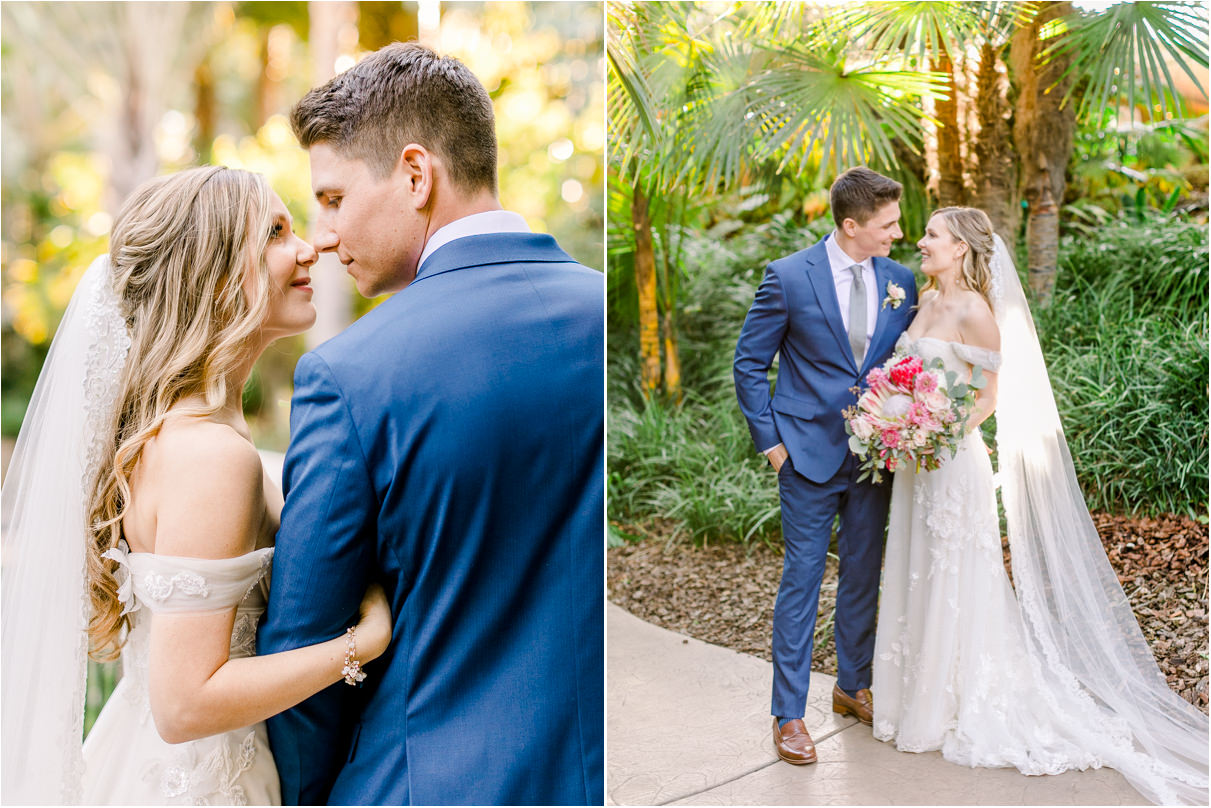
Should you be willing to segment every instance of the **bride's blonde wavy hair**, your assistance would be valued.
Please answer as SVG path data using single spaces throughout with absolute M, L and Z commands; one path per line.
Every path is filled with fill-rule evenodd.
M 228 399 L 227 375 L 247 359 L 248 345 L 267 317 L 269 281 L 264 255 L 272 224 L 270 189 L 262 176 L 241 170 L 207 166 L 153 179 L 139 187 L 126 202 L 112 229 L 110 247 L 113 286 L 132 340 L 121 377 L 114 417 L 105 434 L 107 450 L 94 479 L 87 505 L 88 521 L 86 555 L 88 590 L 93 611 L 88 625 L 93 659 L 112 660 L 120 654 L 122 628 L 130 624 L 118 599 L 117 564 L 101 555 L 118 545 L 131 495 L 130 479 L 147 442 L 158 433 L 171 407 L 186 397 L 197 396 L 205 403 L 188 409 L 189 414 L 204 416 L 217 412 Z M 245 279 L 254 266 L 252 293 L 245 293 Z
M 967 288 L 979 293 L 992 309 L 992 268 L 991 264 L 995 249 L 994 230 L 991 221 L 985 212 L 977 208 L 952 206 L 938 209 L 933 215 L 942 217 L 952 238 L 967 244 L 968 250 L 964 253 L 960 270 L 960 279 Z M 923 292 L 938 287 L 935 279 L 930 277 L 922 290 Z

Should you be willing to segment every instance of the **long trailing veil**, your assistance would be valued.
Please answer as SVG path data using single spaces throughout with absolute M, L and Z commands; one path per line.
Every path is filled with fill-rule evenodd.
M 88 640 L 86 631 L 89 609 L 85 583 L 85 510 L 89 481 L 105 448 L 103 431 L 112 415 L 121 374 L 130 342 L 112 287 L 108 255 L 96 258 L 81 280 L 56 333 L 26 413 L 3 486 L 0 558 L 0 657 L 4 673 L 0 685 L 0 751 L 3 775 L 0 796 L 5 804 L 70 804 L 79 802 L 83 770 L 82 745 Z
M 1031 314 L 1019 278 L 1004 243 L 997 236 L 993 270 L 993 295 L 1003 354 L 998 387 L 997 446 L 1002 502 L 1006 514 L 1015 586 L 1032 655 L 1050 685 L 1082 713 L 1099 717 L 1103 729 L 1095 752 L 1110 766 L 1119 771 L 1142 795 L 1159 804 L 1208 804 L 1208 718 L 1168 688 L 1102 546 L 1078 484 Z

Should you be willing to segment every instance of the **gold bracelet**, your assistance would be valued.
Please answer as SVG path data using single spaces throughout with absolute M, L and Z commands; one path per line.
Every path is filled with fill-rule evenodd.
M 356 658 L 357 654 L 355 632 L 356 626 L 347 628 L 346 637 L 346 648 L 344 664 L 342 674 L 345 683 L 351 686 L 357 686 L 365 679 L 366 675 L 361 667 L 361 662 Z

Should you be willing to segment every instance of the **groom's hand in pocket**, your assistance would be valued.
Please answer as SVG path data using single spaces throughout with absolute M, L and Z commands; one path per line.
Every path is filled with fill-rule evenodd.
M 766 452 L 766 456 L 772 465 L 776 473 L 780 472 L 782 466 L 788 457 L 788 452 L 784 444 L 780 443 Z

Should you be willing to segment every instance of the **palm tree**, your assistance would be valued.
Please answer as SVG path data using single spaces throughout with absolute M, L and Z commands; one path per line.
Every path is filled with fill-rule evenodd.
M 919 141 L 919 98 L 936 87 L 936 79 L 924 74 L 888 68 L 882 59 L 852 56 L 842 32 L 828 15 L 811 15 L 801 4 L 732 4 L 716 16 L 692 3 L 607 4 L 611 169 L 625 187 L 633 233 L 643 390 L 649 398 L 660 388 L 674 400 L 680 397 L 680 365 L 677 353 L 678 229 L 693 201 L 745 183 L 770 183 L 782 172 L 816 164 L 821 175 L 858 163 L 895 166 L 897 149 Z
M 842 15 L 848 26 L 874 51 L 902 54 L 911 65 L 929 63 L 946 77 L 945 95 L 935 98 L 937 183 L 932 195 L 937 205 L 976 204 L 988 211 L 997 231 L 1009 240 L 1017 227 L 1015 166 L 1009 154 L 1008 101 L 996 65 L 1014 30 L 1027 11 L 1027 4 L 1001 2 L 982 4 L 952 1 L 884 3 L 853 7 Z M 968 74 L 975 60 L 977 131 L 972 135 L 970 126 L 960 126 L 958 75 Z M 967 170 L 972 153 L 977 157 L 976 170 Z M 978 55 L 972 46 L 979 45 Z
M 1065 173 L 1072 153 L 1077 116 L 1095 114 L 1124 98 L 1130 115 L 1134 116 L 1137 96 L 1157 114 L 1181 113 L 1180 97 L 1166 63 L 1170 58 L 1206 93 L 1205 82 L 1195 74 L 1194 67 L 1207 68 L 1207 15 L 1203 4 L 1170 2 L 1121 3 L 1105 11 L 1089 14 L 1077 12 L 1069 2 L 992 3 L 910 2 L 868 4 L 847 13 L 848 21 L 874 50 L 898 52 L 907 58 L 932 59 L 936 67 L 977 58 L 975 99 L 978 127 L 966 152 L 975 158 L 971 198 L 989 213 L 997 230 L 1011 243 L 1017 239 L 1019 200 L 1027 202 L 1027 262 L 1032 286 L 1044 302 L 1054 285 L 1059 243 L 1058 209 L 1066 189 Z M 959 89 L 952 79 L 950 97 L 938 106 L 939 203 L 950 204 L 968 194 L 955 191 L 955 176 L 963 164 L 946 129 L 963 134 L 948 112 Z M 1008 152 L 1009 95 L 1016 98 L 1012 112 L 1012 143 L 1017 155 Z M 1008 73 L 1008 85 L 999 78 L 1001 69 Z
M 1029 283 L 1039 300 L 1046 304 L 1053 287 L 1058 265 L 1059 239 L 1059 208 L 1067 183 L 1065 172 L 1072 152 L 1076 121 L 1076 108 L 1065 102 L 1072 87 L 1071 57 L 1065 55 L 1043 60 L 1049 38 L 1063 36 L 1061 23 L 1073 14 L 1071 2 L 1043 2 L 1034 17 L 1014 31 L 1010 48 L 1010 66 L 1019 90 L 1014 112 L 1013 138 L 1019 157 L 1019 193 L 1027 204 L 1026 244 Z
M 1207 6 L 1202 3 L 1174 2 L 1123 2 L 1097 14 L 1075 14 L 1070 2 L 1040 4 L 1038 31 L 1029 60 L 1022 58 L 1014 68 L 1024 87 L 1030 75 L 1040 77 L 1031 94 L 1020 93 L 1014 141 L 1022 157 L 1022 191 L 1030 206 L 1027 234 L 1030 285 L 1041 300 L 1048 300 L 1055 283 L 1059 239 L 1058 218 L 1050 215 L 1050 205 L 1063 199 L 1066 183 L 1063 174 L 1072 154 L 1072 129 L 1078 116 L 1101 115 L 1107 104 L 1118 106 L 1123 100 L 1130 120 L 1134 120 L 1138 98 L 1146 107 L 1148 120 L 1184 115 L 1184 105 L 1166 61 L 1171 58 L 1207 98 L 1208 36 Z M 1050 132 L 1057 119 L 1068 129 Z M 1019 127 L 1026 130 L 1021 140 L 1016 134 Z M 1079 92 L 1079 104 L 1071 103 Z

